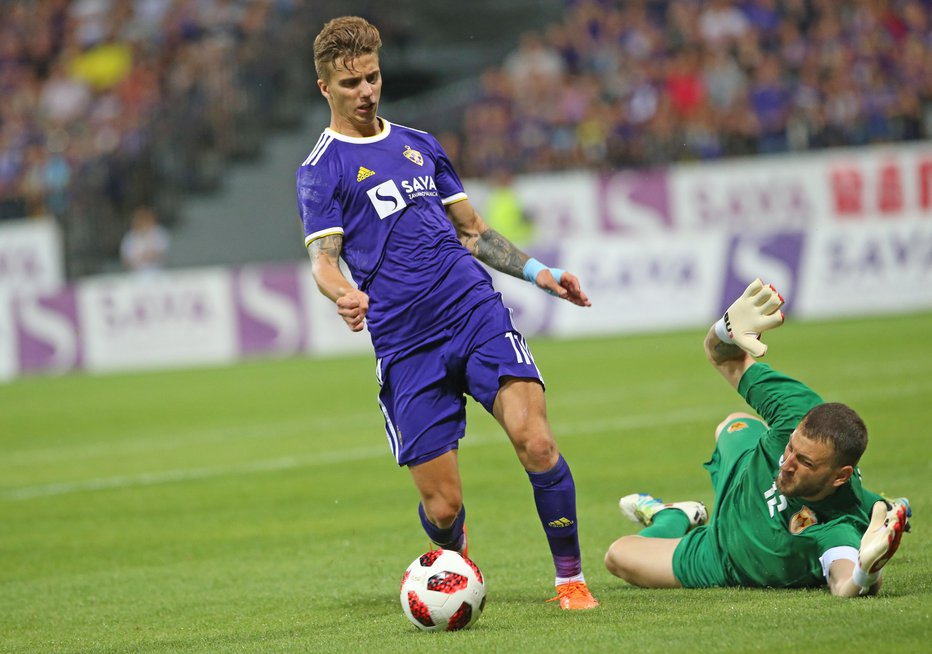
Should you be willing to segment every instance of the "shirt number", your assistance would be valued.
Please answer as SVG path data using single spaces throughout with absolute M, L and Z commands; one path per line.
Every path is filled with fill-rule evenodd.
M 787 507 L 788 503 L 784 495 L 778 493 L 775 482 L 764 494 L 764 498 L 766 499 L 770 515 L 770 517 L 774 517 L 776 513 L 784 511 Z
M 517 363 L 530 365 L 533 364 L 533 360 L 523 338 L 519 338 L 515 334 L 508 332 L 503 335 L 508 339 L 509 339 L 516 356 Z

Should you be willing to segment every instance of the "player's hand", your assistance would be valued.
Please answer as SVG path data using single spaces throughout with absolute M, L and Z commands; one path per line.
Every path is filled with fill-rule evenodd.
M 784 321 L 784 314 L 780 309 L 785 301 L 772 285 L 764 285 L 760 279 L 755 279 L 729 308 L 724 315 L 725 328 L 734 343 L 754 357 L 760 359 L 767 351 L 767 346 L 760 341 L 761 332 L 779 327 Z
M 537 286 L 560 298 L 568 301 L 579 306 L 591 306 L 590 300 L 582 290 L 578 278 L 570 273 L 559 269 L 545 268 L 538 273 L 535 281 Z M 561 275 L 558 281 L 550 270 L 554 270 Z
M 353 289 L 342 296 L 338 298 L 336 302 L 338 313 L 353 332 L 363 331 L 365 318 L 368 310 L 369 299 L 368 295 L 357 289 Z
M 861 540 L 858 558 L 858 564 L 863 571 L 869 574 L 877 574 L 895 553 L 899 547 L 903 532 L 907 527 L 907 522 L 910 512 L 908 503 L 901 499 L 893 502 L 890 509 L 884 501 L 877 501 L 872 508 L 871 520 L 867 530 Z

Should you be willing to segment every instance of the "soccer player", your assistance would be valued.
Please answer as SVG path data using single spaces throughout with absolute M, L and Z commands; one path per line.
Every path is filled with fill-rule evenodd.
M 646 494 L 631 494 L 620 499 L 620 508 L 628 518 L 647 527 L 637 535 L 624 536 L 613 543 L 604 558 L 609 571 L 636 586 L 654 588 L 737 586 L 760 587 L 817 587 L 827 584 L 833 594 L 846 597 L 877 592 L 882 568 L 898 548 L 903 531 L 908 529 L 909 505 L 904 498 L 889 503 L 862 487 L 857 464 L 867 444 L 867 429 L 858 414 L 842 403 L 826 403 L 805 385 L 754 360 L 767 352 L 759 334 L 783 324 L 782 297 L 771 287 L 756 279 L 709 331 L 704 343 L 708 360 L 762 418 L 743 412 L 730 414 L 715 430 L 716 446 L 707 464 L 716 497 L 711 520 L 700 502 L 665 503 Z
M 560 298 L 582 307 L 591 305 L 576 276 L 533 259 L 486 225 L 467 198 L 461 182 L 438 141 L 428 133 L 389 122 L 377 114 L 382 84 L 379 57 L 381 41 L 378 29 L 360 17 L 340 17 L 327 22 L 313 43 L 319 90 L 329 103 L 332 119 L 297 172 L 297 198 L 314 277 L 320 291 L 336 303 L 337 312 L 353 332 L 367 327 L 375 350 L 379 400 L 390 447 L 399 465 L 407 466 L 420 496 L 419 517 L 431 541 L 439 547 L 466 552 L 465 512 L 458 463 L 458 440 L 464 436 L 466 393 L 476 399 L 503 427 L 528 475 L 556 569 L 557 598 L 563 609 L 587 609 L 597 606 L 582 573 L 573 477 L 553 438 L 547 417 L 542 378 L 528 347 L 482 264 L 527 281 Z M 339 267 L 342 256 L 356 285 L 350 283 Z

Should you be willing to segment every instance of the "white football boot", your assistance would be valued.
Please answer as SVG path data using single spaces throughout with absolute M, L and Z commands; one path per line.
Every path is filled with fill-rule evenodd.
M 646 493 L 635 493 L 622 497 L 619 501 L 619 507 L 623 515 L 631 521 L 645 526 L 650 526 L 655 515 L 659 512 L 666 509 L 677 509 L 685 513 L 689 520 L 689 529 L 706 524 L 708 520 L 708 513 L 704 503 L 696 501 L 690 501 L 671 503 L 666 503 Z

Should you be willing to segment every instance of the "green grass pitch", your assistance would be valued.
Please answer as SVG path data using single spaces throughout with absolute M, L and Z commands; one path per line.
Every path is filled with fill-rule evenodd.
M 505 436 L 474 401 L 460 454 L 472 555 L 488 579 L 488 603 L 482 619 L 467 633 L 420 633 L 404 619 L 397 595 L 402 570 L 428 546 L 416 516 L 417 497 L 407 471 L 395 466 L 385 442 L 371 357 L 259 361 L 228 368 L 95 377 L 32 378 L 0 387 L 0 652 L 658 652 L 927 652 L 932 636 L 932 314 L 794 324 L 767 335 L 768 363 L 811 384 L 825 399 L 848 402 L 863 414 L 872 436 L 861 466 L 866 487 L 910 498 L 914 509 L 913 530 L 888 568 L 882 596 L 842 601 L 823 591 L 750 590 L 646 591 L 630 587 L 605 572 L 601 557 L 612 540 L 636 529 L 621 519 L 616 504 L 619 495 L 645 490 L 668 500 L 713 498 L 702 464 L 711 449 L 713 427 L 727 413 L 745 406 L 703 359 L 703 330 L 574 341 L 533 341 L 532 346 L 547 381 L 549 418 L 576 479 L 585 573 L 602 606 L 592 612 L 566 613 L 543 601 L 552 595 L 553 569 L 526 478 Z

